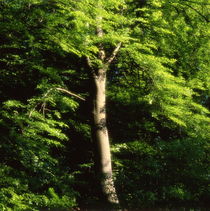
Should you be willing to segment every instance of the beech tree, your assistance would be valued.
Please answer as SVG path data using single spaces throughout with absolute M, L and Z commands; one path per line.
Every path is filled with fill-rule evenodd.
M 143 36 L 138 37 L 142 33 L 148 34 L 152 38 L 153 34 L 159 34 L 163 37 L 172 35 L 174 33 L 165 24 L 167 19 L 161 20 L 162 16 L 161 6 L 167 6 L 168 2 L 147 1 L 149 7 L 133 9 L 128 6 L 134 4 L 134 1 L 97 0 L 99 1 L 86 0 L 74 2 L 68 1 L 54 1 L 58 8 L 57 12 L 63 15 L 58 24 L 54 22 L 54 29 L 59 28 L 59 32 L 52 30 L 54 34 L 49 37 L 54 42 L 61 46 L 64 51 L 75 54 L 85 59 L 87 63 L 86 71 L 88 71 L 90 82 L 89 99 L 91 103 L 91 124 L 92 138 L 94 145 L 95 161 L 96 173 L 99 179 L 99 184 L 103 196 L 109 203 L 118 203 L 118 201 L 112 178 L 112 168 L 111 161 L 110 144 L 106 122 L 106 87 L 107 73 L 111 72 L 112 63 L 120 52 L 119 59 L 121 62 L 121 67 L 117 71 L 124 72 L 123 68 L 128 70 L 127 78 L 133 72 L 142 72 L 146 70 L 146 75 L 153 81 L 149 86 L 150 92 L 144 99 L 155 108 L 153 115 L 157 118 L 164 116 L 179 125 L 185 127 L 189 122 L 187 124 L 186 115 L 191 113 L 191 109 L 199 113 L 201 112 L 208 113 L 206 109 L 201 107 L 193 102 L 192 97 L 193 93 L 190 87 L 185 87 L 185 80 L 181 77 L 175 77 L 171 72 L 170 68 L 177 60 L 162 56 L 154 56 L 155 49 L 159 46 L 150 39 L 145 40 Z M 127 62 L 129 65 L 129 60 L 135 61 L 135 69 L 131 70 L 122 64 Z M 202 117 L 202 121 L 208 121 L 208 119 L 204 120 Z M 120 89 L 118 93 L 122 93 Z
M 110 144 L 108 132 L 106 124 L 106 85 L 107 73 L 113 60 L 114 60 L 122 44 L 126 43 L 130 38 L 125 26 L 128 24 L 128 20 L 122 14 L 127 5 L 122 1 L 87 1 L 70 2 L 66 1 L 58 2 L 60 9 L 66 16 L 70 16 L 73 20 L 68 24 L 72 25 L 70 30 L 65 32 L 65 36 L 58 40 L 58 44 L 62 46 L 67 51 L 75 53 L 79 56 L 82 56 L 86 58 L 90 79 L 90 92 L 89 92 L 91 108 L 91 125 L 92 137 L 95 155 L 95 165 L 97 177 L 99 181 L 100 190 L 104 199 L 111 204 L 119 204 L 112 176 L 112 170 Z
M 0 180 L 4 186 L 1 192 L 0 202 L 4 208 L 10 207 L 25 210 L 31 207 L 49 207 L 68 208 L 76 205 L 77 194 L 72 190 L 72 179 L 79 171 L 73 172 L 67 158 L 72 156 L 67 141 L 71 142 L 71 129 L 76 127 L 88 137 L 92 136 L 91 144 L 94 157 L 96 179 L 95 184 L 98 190 L 97 196 L 100 200 L 100 207 L 119 205 L 119 198 L 114 184 L 109 133 L 107 127 L 106 106 L 106 97 L 111 102 L 109 108 L 111 131 L 114 144 L 112 148 L 114 153 L 122 153 L 126 160 L 120 159 L 115 162 L 118 177 L 122 172 L 132 186 L 131 190 L 123 185 L 121 191 L 127 193 L 125 202 L 134 207 L 140 201 L 146 201 L 147 194 L 132 182 L 127 174 L 143 183 L 142 188 L 146 183 L 142 179 L 147 174 L 139 157 L 148 156 L 152 166 L 149 175 L 156 176 L 155 181 L 161 180 L 166 163 L 170 163 L 170 155 L 184 159 L 184 155 L 178 153 L 182 148 L 182 140 L 186 151 L 191 150 L 190 156 L 196 163 L 205 162 L 205 143 L 208 138 L 209 120 L 208 116 L 209 112 L 203 100 L 208 94 L 207 58 L 205 53 L 208 33 L 202 20 L 207 18 L 201 14 L 203 0 L 196 7 L 194 2 L 188 3 L 178 0 L 171 2 L 164 0 L 137 1 L 133 0 L 47 0 L 25 0 L 12 2 L 8 1 L 1 2 L 2 13 L 0 17 L 2 21 L 0 34 L 2 38 L 0 45 L 1 79 L 1 100 L 0 131 L 4 134 L 1 145 L 2 165 L 2 178 L 7 177 L 12 180 L 8 184 Z M 156 201 L 157 193 L 161 192 L 160 201 L 168 194 L 184 196 L 183 185 L 177 184 L 167 191 L 162 181 L 159 189 L 149 193 L 149 200 Z M 14 178 L 15 166 L 13 160 L 18 164 L 18 179 Z M 85 108 L 86 112 L 83 118 L 88 119 L 81 123 L 81 108 Z M 197 60 L 196 66 L 187 53 L 190 51 Z M 207 172 L 203 167 L 202 176 L 205 184 Z M 127 162 L 134 154 L 137 158 L 136 162 Z M 22 90 L 18 93 L 13 93 L 13 86 Z M 196 39 L 189 38 L 189 33 L 196 33 Z M 194 48 L 187 46 L 190 39 Z M 195 53 L 195 46 L 199 46 L 199 51 Z M 193 157 L 193 149 L 197 150 L 197 154 Z M 191 15 L 195 17 L 193 22 L 189 19 Z M 83 164 L 88 168 L 92 170 L 89 164 Z M 129 170 L 138 172 L 139 176 Z M 31 91 L 23 94 L 26 89 Z M 199 96 L 200 91 L 204 96 Z M 190 157 L 187 161 L 192 162 Z

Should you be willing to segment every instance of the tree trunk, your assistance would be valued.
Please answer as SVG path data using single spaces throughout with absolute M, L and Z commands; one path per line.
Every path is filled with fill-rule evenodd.
M 95 159 L 95 165 L 97 177 L 99 180 L 100 192 L 104 201 L 109 204 L 119 204 L 112 176 L 112 171 L 111 156 L 109 139 L 108 132 L 106 124 L 106 69 L 99 69 L 94 76 L 92 82 L 94 86 L 91 94 L 92 96 L 92 136 L 94 145 Z

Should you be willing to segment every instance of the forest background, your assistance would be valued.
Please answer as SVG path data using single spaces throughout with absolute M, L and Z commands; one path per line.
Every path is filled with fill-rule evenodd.
M 1 137 L 0 148 L 0 210 L 30 210 L 53 209 L 100 208 L 105 202 L 99 189 L 101 178 L 97 178 L 97 157 L 94 150 L 94 127 L 92 123 L 93 75 L 99 76 L 101 69 L 106 81 L 106 105 L 107 121 L 99 126 L 108 128 L 111 148 L 113 171 L 112 178 L 114 182 L 118 201 L 116 205 L 126 209 L 187 207 L 192 208 L 207 208 L 210 200 L 209 179 L 209 143 L 210 131 L 209 106 L 210 84 L 209 57 L 210 53 L 209 24 L 210 0 L 90 0 L 0 0 L 0 133 Z

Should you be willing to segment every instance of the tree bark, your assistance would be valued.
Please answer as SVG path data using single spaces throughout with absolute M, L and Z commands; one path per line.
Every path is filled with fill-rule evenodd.
M 108 132 L 106 122 L 106 68 L 97 70 L 94 75 L 92 79 L 93 87 L 91 95 L 92 95 L 92 136 L 94 148 L 95 156 L 95 166 L 97 177 L 99 181 L 100 191 L 103 201 L 109 204 L 119 204 L 119 203 L 114 185 L 112 174 L 111 154 L 110 147 Z
M 111 56 L 107 61 L 106 54 L 103 44 L 99 43 L 98 47 L 99 51 L 98 54 L 98 58 L 101 62 L 101 67 L 94 69 L 88 57 L 89 66 L 92 70 L 92 84 L 93 84 L 91 96 L 92 96 L 92 136 L 94 148 L 95 156 L 95 163 L 96 175 L 98 179 L 99 183 L 99 187 L 102 198 L 106 205 L 119 205 L 119 203 L 114 184 L 113 179 L 112 173 L 111 154 L 109 138 L 106 122 L 106 72 L 113 59 L 114 59 L 119 49 L 121 44 L 116 47 Z M 96 29 L 96 33 L 99 38 L 103 37 L 104 33 L 102 25 L 102 16 L 99 15 L 97 18 L 98 25 Z M 100 0 L 97 7 L 102 8 Z

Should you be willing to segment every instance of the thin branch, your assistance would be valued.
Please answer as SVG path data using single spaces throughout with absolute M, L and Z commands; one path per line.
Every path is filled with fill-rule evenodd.
M 114 50 L 111 55 L 107 60 L 106 64 L 108 65 L 112 64 L 111 63 L 114 59 L 119 51 L 122 44 L 121 42 L 119 43 L 118 44 Z
M 41 112 L 41 110 L 43 115 L 45 118 L 45 110 L 50 110 L 46 108 L 46 102 L 44 102 L 41 106 L 40 110 L 38 111 Z
M 192 3 L 200 5 L 210 5 L 210 3 L 200 2 L 193 1 L 189 0 L 188 0 L 184 2 L 187 2 Z M 184 0 L 182 0 L 182 1 L 183 1 Z
M 41 102 L 37 103 L 34 107 L 29 113 L 29 117 L 30 119 L 33 112 L 34 112 L 36 108 L 40 103 Z M 53 89 L 54 88 L 50 88 L 42 97 L 42 99 L 43 99 L 48 96 L 48 95 Z M 45 102 L 44 101 L 44 103 L 45 103 Z M 42 103 L 42 105 L 43 105 L 43 104 Z
M 78 95 L 63 88 L 59 88 L 59 87 L 57 88 L 52 88 L 47 91 L 42 97 L 42 99 L 46 98 L 48 96 L 51 91 L 56 90 L 63 92 L 64 92 L 79 99 L 85 101 L 85 99 Z M 45 110 L 49 110 L 46 108 L 46 102 L 44 101 L 41 105 L 41 109 L 39 111 L 40 113 L 42 109 L 43 112 L 43 116 L 45 114 Z M 38 102 L 29 113 L 29 118 L 31 118 L 32 114 L 35 110 L 36 108 L 40 103 L 41 102 Z
M 199 11 L 190 5 L 189 5 L 185 3 L 183 4 L 186 6 L 187 6 L 193 10 L 198 14 L 208 23 L 209 23 L 209 19 Z
M 63 88 L 55 88 L 55 89 L 68 94 L 77 98 L 83 101 L 85 101 L 85 99 L 78 95 L 70 91 Z
M 32 114 L 35 110 L 36 108 L 39 104 L 36 104 L 32 110 L 30 110 L 29 114 L 29 118 L 31 118 Z

